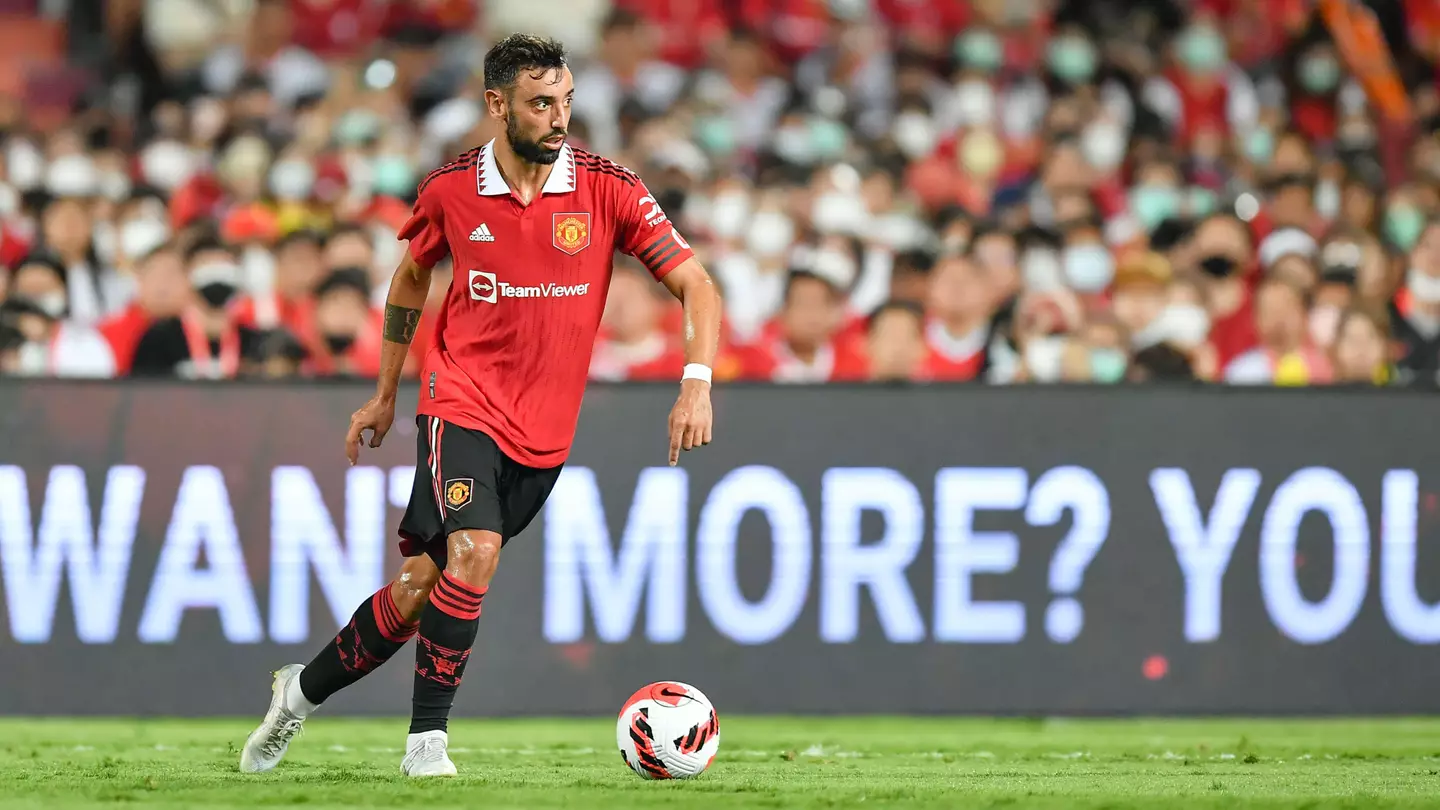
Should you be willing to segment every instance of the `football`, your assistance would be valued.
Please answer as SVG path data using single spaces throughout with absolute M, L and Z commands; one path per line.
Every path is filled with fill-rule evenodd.
M 644 779 L 686 779 L 698 776 L 708 768 L 717 753 L 720 740 L 718 719 L 712 704 L 704 694 L 694 687 L 680 682 L 662 681 L 645 686 L 629 697 L 621 709 L 617 723 L 617 743 L 626 765 Z

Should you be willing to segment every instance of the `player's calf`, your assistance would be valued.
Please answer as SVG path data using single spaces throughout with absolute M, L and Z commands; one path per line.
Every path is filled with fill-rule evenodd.
M 460 530 L 447 537 L 448 553 L 446 568 L 430 595 L 429 604 L 421 618 L 417 640 L 411 735 L 447 730 L 450 709 L 478 631 L 478 621 L 484 596 L 497 566 L 502 540 L 496 531 Z

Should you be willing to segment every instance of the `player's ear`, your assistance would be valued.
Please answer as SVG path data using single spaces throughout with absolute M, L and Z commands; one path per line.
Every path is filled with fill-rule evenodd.
M 494 117 L 504 119 L 506 115 L 508 101 L 507 94 L 499 90 L 493 89 L 486 89 L 484 95 L 485 103 L 489 114 Z

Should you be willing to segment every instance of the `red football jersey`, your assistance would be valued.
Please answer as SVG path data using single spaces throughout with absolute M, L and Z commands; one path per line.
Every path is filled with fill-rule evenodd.
M 539 196 L 526 206 L 514 195 L 496 165 L 492 141 L 430 174 L 420 185 L 413 214 L 399 234 L 417 263 L 428 268 L 450 255 L 454 273 L 422 371 L 418 412 L 488 434 L 511 459 L 531 467 L 550 468 L 565 462 L 572 443 L 616 250 L 637 257 L 658 280 L 694 254 L 636 174 L 600 156 L 565 146 Z

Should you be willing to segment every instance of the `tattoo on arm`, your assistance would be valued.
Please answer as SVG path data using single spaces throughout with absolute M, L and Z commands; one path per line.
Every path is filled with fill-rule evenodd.
M 407 308 L 387 303 L 385 309 L 383 334 L 386 341 L 404 344 L 409 344 L 413 341 L 421 315 L 421 310 Z

